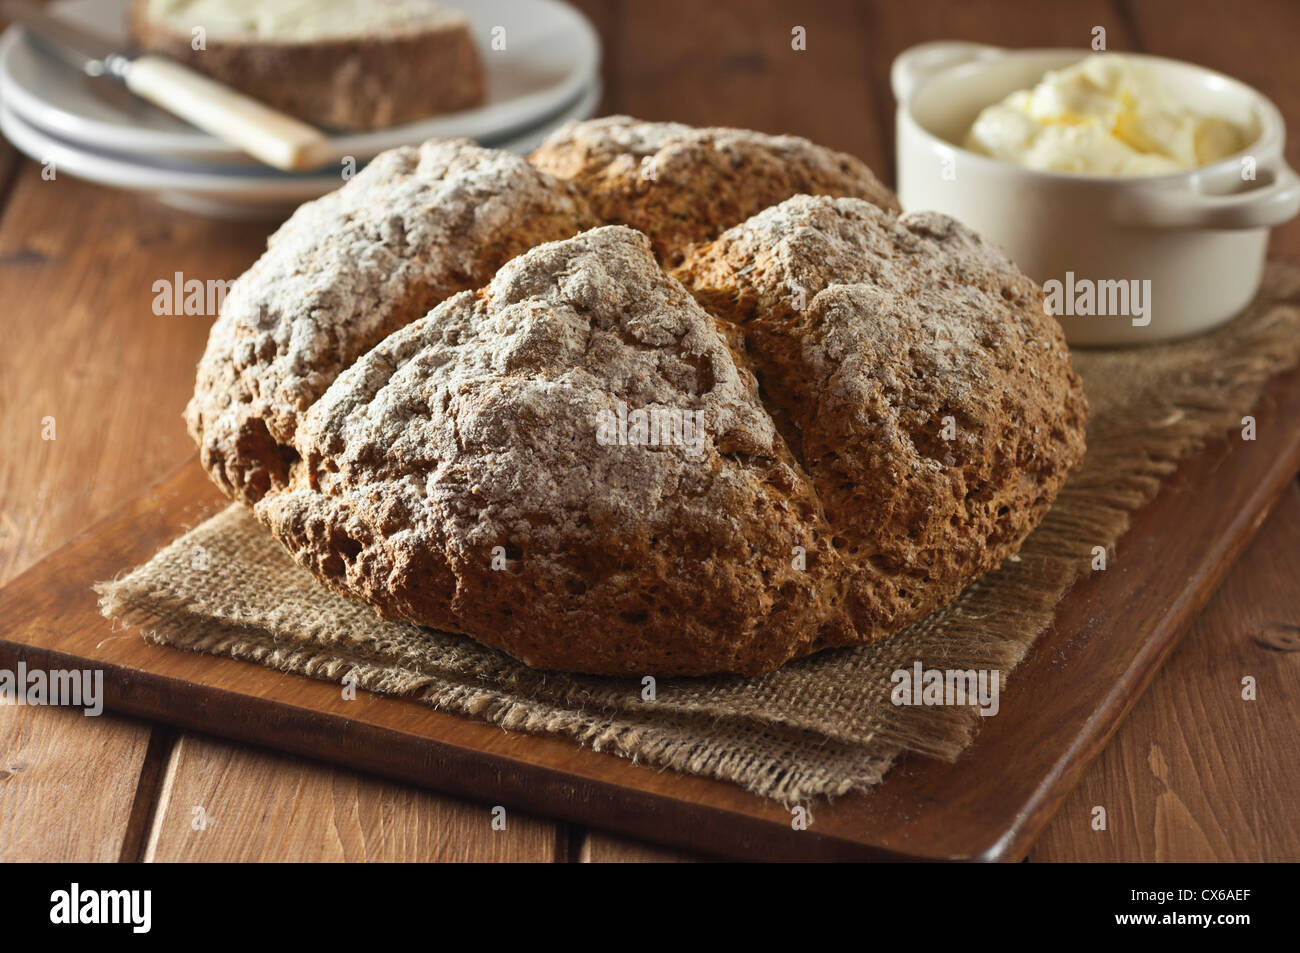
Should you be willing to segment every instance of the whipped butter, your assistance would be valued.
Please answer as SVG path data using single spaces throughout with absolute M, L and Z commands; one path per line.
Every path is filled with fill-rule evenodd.
M 431 0 L 150 0 L 146 9 L 150 19 L 170 23 L 187 34 L 193 26 L 203 26 L 208 35 L 217 38 L 253 39 L 268 42 L 310 42 L 429 26 L 432 20 L 444 18 L 449 22 L 462 21 L 464 16 Z
M 1232 155 L 1247 144 L 1243 130 L 1225 119 L 1198 114 L 1171 96 L 1146 65 L 1118 54 L 1095 54 L 1066 69 L 1049 72 L 1032 89 L 1017 91 L 979 113 L 963 145 L 971 151 L 1037 170 L 1102 175 L 1151 175 L 1194 169 Z

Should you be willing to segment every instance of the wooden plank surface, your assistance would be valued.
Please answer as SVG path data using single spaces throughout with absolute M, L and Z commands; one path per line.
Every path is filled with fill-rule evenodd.
M 172 280 L 175 273 L 206 280 L 234 278 L 257 258 L 265 238 L 265 226 L 211 222 L 162 208 L 144 198 L 108 190 L 62 175 L 46 182 L 34 162 L 24 161 L 0 225 L 0 300 L 5 300 L 5 346 L 0 354 L 0 445 L 14 450 L 0 456 L 0 580 L 7 579 L 118 506 L 131 489 L 146 487 L 194 452 L 179 415 L 193 387 L 194 366 L 206 340 L 211 317 L 154 315 L 154 281 Z M 55 439 L 43 439 L 46 418 L 53 418 Z
M 177 270 L 204 276 L 234 276 L 255 258 L 263 227 L 217 225 L 161 210 L 144 199 L 104 190 L 64 175 L 42 180 L 39 166 L 25 159 L 17 168 L 0 225 L 0 300 L 5 301 L 5 347 L 0 350 L 0 445 L 13 451 L 0 454 L 0 584 L 110 512 L 133 486 L 147 485 L 193 451 L 178 418 L 209 323 L 203 318 L 154 316 L 152 282 Z M 89 719 L 74 713 L 0 707 L 0 768 L 11 772 L 0 788 L 0 859 L 136 860 L 152 791 L 140 789 L 152 728 L 147 724 L 109 714 Z M 54 440 L 42 440 L 45 417 L 54 418 Z
M 0 143 L 0 201 L 8 198 L 0 224 L 0 287 L 6 343 L 0 356 L 0 541 L 0 583 L 36 561 L 192 452 L 178 419 L 209 321 L 153 316 L 151 282 L 179 270 L 192 277 L 232 277 L 256 257 L 268 226 L 212 222 L 164 209 L 144 199 L 65 179 L 45 183 L 31 161 L 14 162 L 12 150 Z M 1105 24 L 1112 49 L 1140 49 L 1202 62 L 1238 76 L 1273 97 L 1294 127 L 1300 112 L 1300 69 L 1289 45 L 1300 30 L 1300 6 L 1288 0 L 1266 0 L 1239 7 L 1181 0 L 1046 5 L 1035 2 L 760 4 L 705 9 L 680 0 L 657 4 L 581 0 L 605 39 L 606 110 L 699 122 L 724 122 L 808 135 L 863 156 L 888 178 L 892 170 L 892 101 L 883 82 L 891 57 L 909 43 L 950 36 L 1014 45 L 1080 45 L 1075 33 Z M 123 718 L 64 719 L 45 711 L 0 711 L 0 771 L 20 742 L 50 762 L 49 778 L 105 744 L 103 785 L 78 802 L 93 835 L 67 841 L 62 818 L 48 811 L 30 769 L 0 781 L 0 842 L 67 856 L 104 856 L 117 848 L 130 856 L 154 805 L 125 793 L 148 772 L 149 728 Z M 1182 715 L 1175 697 L 1141 705 L 1119 738 L 1159 739 Z M 1235 738 L 1250 732 L 1246 712 L 1231 706 L 1205 711 L 1207 738 Z M 580 831 L 566 858 L 610 856 L 616 839 L 594 835 L 585 846 Z M 1300 222 L 1274 231 L 1274 251 L 1300 255 Z M 1276 715 L 1262 743 L 1300 736 L 1296 720 Z M 809 31 L 807 53 L 789 50 L 789 29 L 797 23 Z M 39 420 L 48 413 L 59 421 L 55 445 L 39 440 Z M 1185 790 L 1188 774 L 1162 747 L 1173 780 Z M 1092 856 L 1100 841 L 1073 845 L 1057 840 L 1058 848 Z M 1293 761 L 1273 759 L 1288 774 L 1289 791 L 1300 787 Z M 1293 130 L 1287 155 L 1300 163 L 1300 139 Z M 32 740 L 47 719 L 53 719 L 44 741 Z M 637 855 L 632 843 L 614 851 L 621 858 Z M 252 759 L 250 779 L 263 769 Z M 1150 799 L 1132 792 L 1135 806 Z
M 583 863 L 677 863 L 698 861 L 700 857 L 685 852 L 628 838 L 603 831 L 589 831 L 584 838 L 579 859 Z
M 144 857 L 148 861 L 252 861 L 293 862 L 361 861 L 511 861 L 552 862 L 560 849 L 556 824 L 509 811 L 497 814 L 504 827 L 494 827 L 493 804 L 466 802 L 319 763 L 185 732 L 173 752 Z
M 879 102 L 869 79 L 862 4 L 847 0 L 791 5 L 780 0 L 704 4 L 691 0 L 657 0 L 653 3 L 622 2 L 615 43 L 618 54 L 609 64 L 619 98 L 612 108 L 649 120 L 669 120 L 701 125 L 731 125 L 769 132 L 804 135 L 830 147 L 852 152 L 879 169 L 885 157 Z M 792 49 L 792 31 L 796 26 L 806 29 L 807 50 Z
M 133 859 L 132 814 L 150 737 L 149 725 L 115 716 L 86 717 L 78 710 L 0 706 L 0 862 L 31 861 L 110 861 Z
M 0 706 L 0 862 L 79 860 L 109 861 L 134 859 L 149 798 L 140 785 L 150 777 L 150 724 L 108 714 L 89 718 L 77 711 Z M 42 254 L 12 229 L 0 228 L 0 301 L 5 301 L 3 324 L 6 346 L 0 349 L 0 446 L 9 450 L 0 454 L 0 584 L 83 527 L 59 526 L 47 516 L 53 502 L 48 463 L 30 414 L 17 412 L 23 397 L 42 387 L 35 374 L 21 373 L 24 368 L 53 376 L 18 345 L 25 344 L 37 354 L 49 354 L 48 343 L 35 333 L 37 314 L 14 305 L 32 294 L 19 294 L 24 268 Z M 7 213 L 22 178 L 36 167 L 20 158 L 7 141 L 0 139 L 0 208 Z M 61 488 L 77 499 L 84 488 L 84 474 L 80 484 L 63 484 Z
M 1267 522 L 1110 745 L 1067 800 L 1030 853 L 1030 860 L 1161 861 L 1300 861 L 1300 824 L 1295 823 L 1299 787 L 1294 752 L 1300 733 L 1300 539 L 1300 483 L 1291 482 Z M 1108 810 L 1107 830 L 1092 830 L 1092 810 L 1099 805 Z M 1257 699 L 1243 700 L 1241 680 L 1248 675 L 1256 681 Z

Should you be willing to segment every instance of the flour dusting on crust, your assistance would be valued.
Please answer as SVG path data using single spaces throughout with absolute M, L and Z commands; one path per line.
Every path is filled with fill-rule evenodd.
M 954 220 L 936 213 L 893 215 L 861 200 L 800 196 L 770 208 L 695 251 L 675 274 L 708 308 L 740 328 L 774 417 L 815 486 L 848 571 L 849 606 L 859 642 L 878 639 L 949 601 L 973 577 L 995 567 L 1016 550 L 1082 458 L 1087 404 L 1059 325 L 1043 308 L 1042 292 L 994 247 Z
M 1082 458 L 1087 405 L 1059 326 L 1044 310 L 1041 290 L 980 236 L 941 214 L 904 214 L 861 162 L 795 138 L 613 118 L 564 127 L 528 161 L 457 140 L 386 152 L 344 188 L 297 211 L 232 291 L 213 331 L 187 417 L 209 471 L 226 492 L 245 501 L 299 561 L 330 586 L 370 604 L 384 616 L 467 634 L 536 666 L 606 674 L 761 673 L 825 647 L 875 642 L 933 610 L 1018 549 Z M 630 439 L 636 414 L 666 422 L 668 439 Z
M 459 294 L 389 338 L 342 374 L 304 419 L 296 443 L 303 456 L 290 489 L 266 495 L 255 510 L 300 561 L 333 586 L 366 599 L 386 616 L 468 633 L 533 665 L 628 673 L 768 670 L 821 638 L 841 638 L 844 624 L 835 589 L 839 571 L 817 500 L 711 318 L 655 263 L 645 236 L 626 227 L 605 227 L 529 251 L 504 267 L 484 292 Z M 700 421 L 700 445 L 601 445 L 597 422 L 619 406 L 689 412 Z M 795 546 L 807 550 L 806 568 L 794 567 Z
M 762 209 L 800 193 L 858 197 L 895 211 L 898 207 L 894 196 L 859 159 L 794 136 L 774 136 L 748 130 L 725 128 L 696 128 L 676 123 L 650 123 L 620 115 L 562 126 L 531 157 L 534 164 L 560 178 L 574 182 L 605 221 L 630 225 L 648 234 L 661 261 L 675 264 L 691 243 L 711 239 Z
M 227 492 L 252 503 L 274 485 L 283 485 L 298 416 L 322 394 L 339 372 L 394 330 L 425 314 L 430 307 L 457 291 L 484 285 L 504 262 L 537 244 L 570 236 L 597 223 L 582 197 L 517 156 L 458 140 L 446 140 L 384 152 L 339 190 L 303 206 L 270 238 L 267 252 L 231 287 L 200 364 L 196 392 L 185 415 L 208 469 Z

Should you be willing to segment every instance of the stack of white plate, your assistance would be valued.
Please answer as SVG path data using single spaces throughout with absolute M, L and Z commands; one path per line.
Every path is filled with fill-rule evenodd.
M 507 50 L 481 52 L 488 78 L 488 99 L 482 107 L 378 131 L 334 135 L 331 163 L 315 173 L 295 174 L 269 169 L 239 150 L 134 97 L 110 78 L 89 79 L 43 52 L 18 26 L 0 36 L 0 128 L 15 147 L 56 171 L 111 186 L 148 192 L 170 205 L 209 215 L 238 218 L 281 215 L 290 207 L 339 187 L 344 173 L 358 168 L 382 150 L 435 137 L 469 137 L 491 147 L 527 153 L 562 122 L 591 117 L 600 99 L 600 43 L 592 26 L 577 10 L 557 0 L 460 0 L 484 46 L 494 25 L 509 23 Z M 56 14 L 120 40 L 126 47 L 124 17 L 129 0 L 62 0 L 49 8 Z

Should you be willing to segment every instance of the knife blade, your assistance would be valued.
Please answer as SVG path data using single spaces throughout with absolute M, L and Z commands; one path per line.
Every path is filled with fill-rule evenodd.
M 93 77 L 109 74 L 124 78 L 131 57 L 107 37 L 47 13 L 34 5 L 18 0 L 0 0 L 0 12 L 7 18 L 24 26 L 33 40 L 46 52 L 75 69 Z
M 151 54 L 134 54 L 105 36 L 55 16 L 21 0 L 0 0 L 0 13 L 20 24 L 37 44 L 61 62 L 91 77 L 109 77 L 123 82 L 130 91 L 198 127 L 233 144 L 270 165 L 290 172 L 317 168 L 329 159 L 330 142 L 321 131 L 167 58 Z

